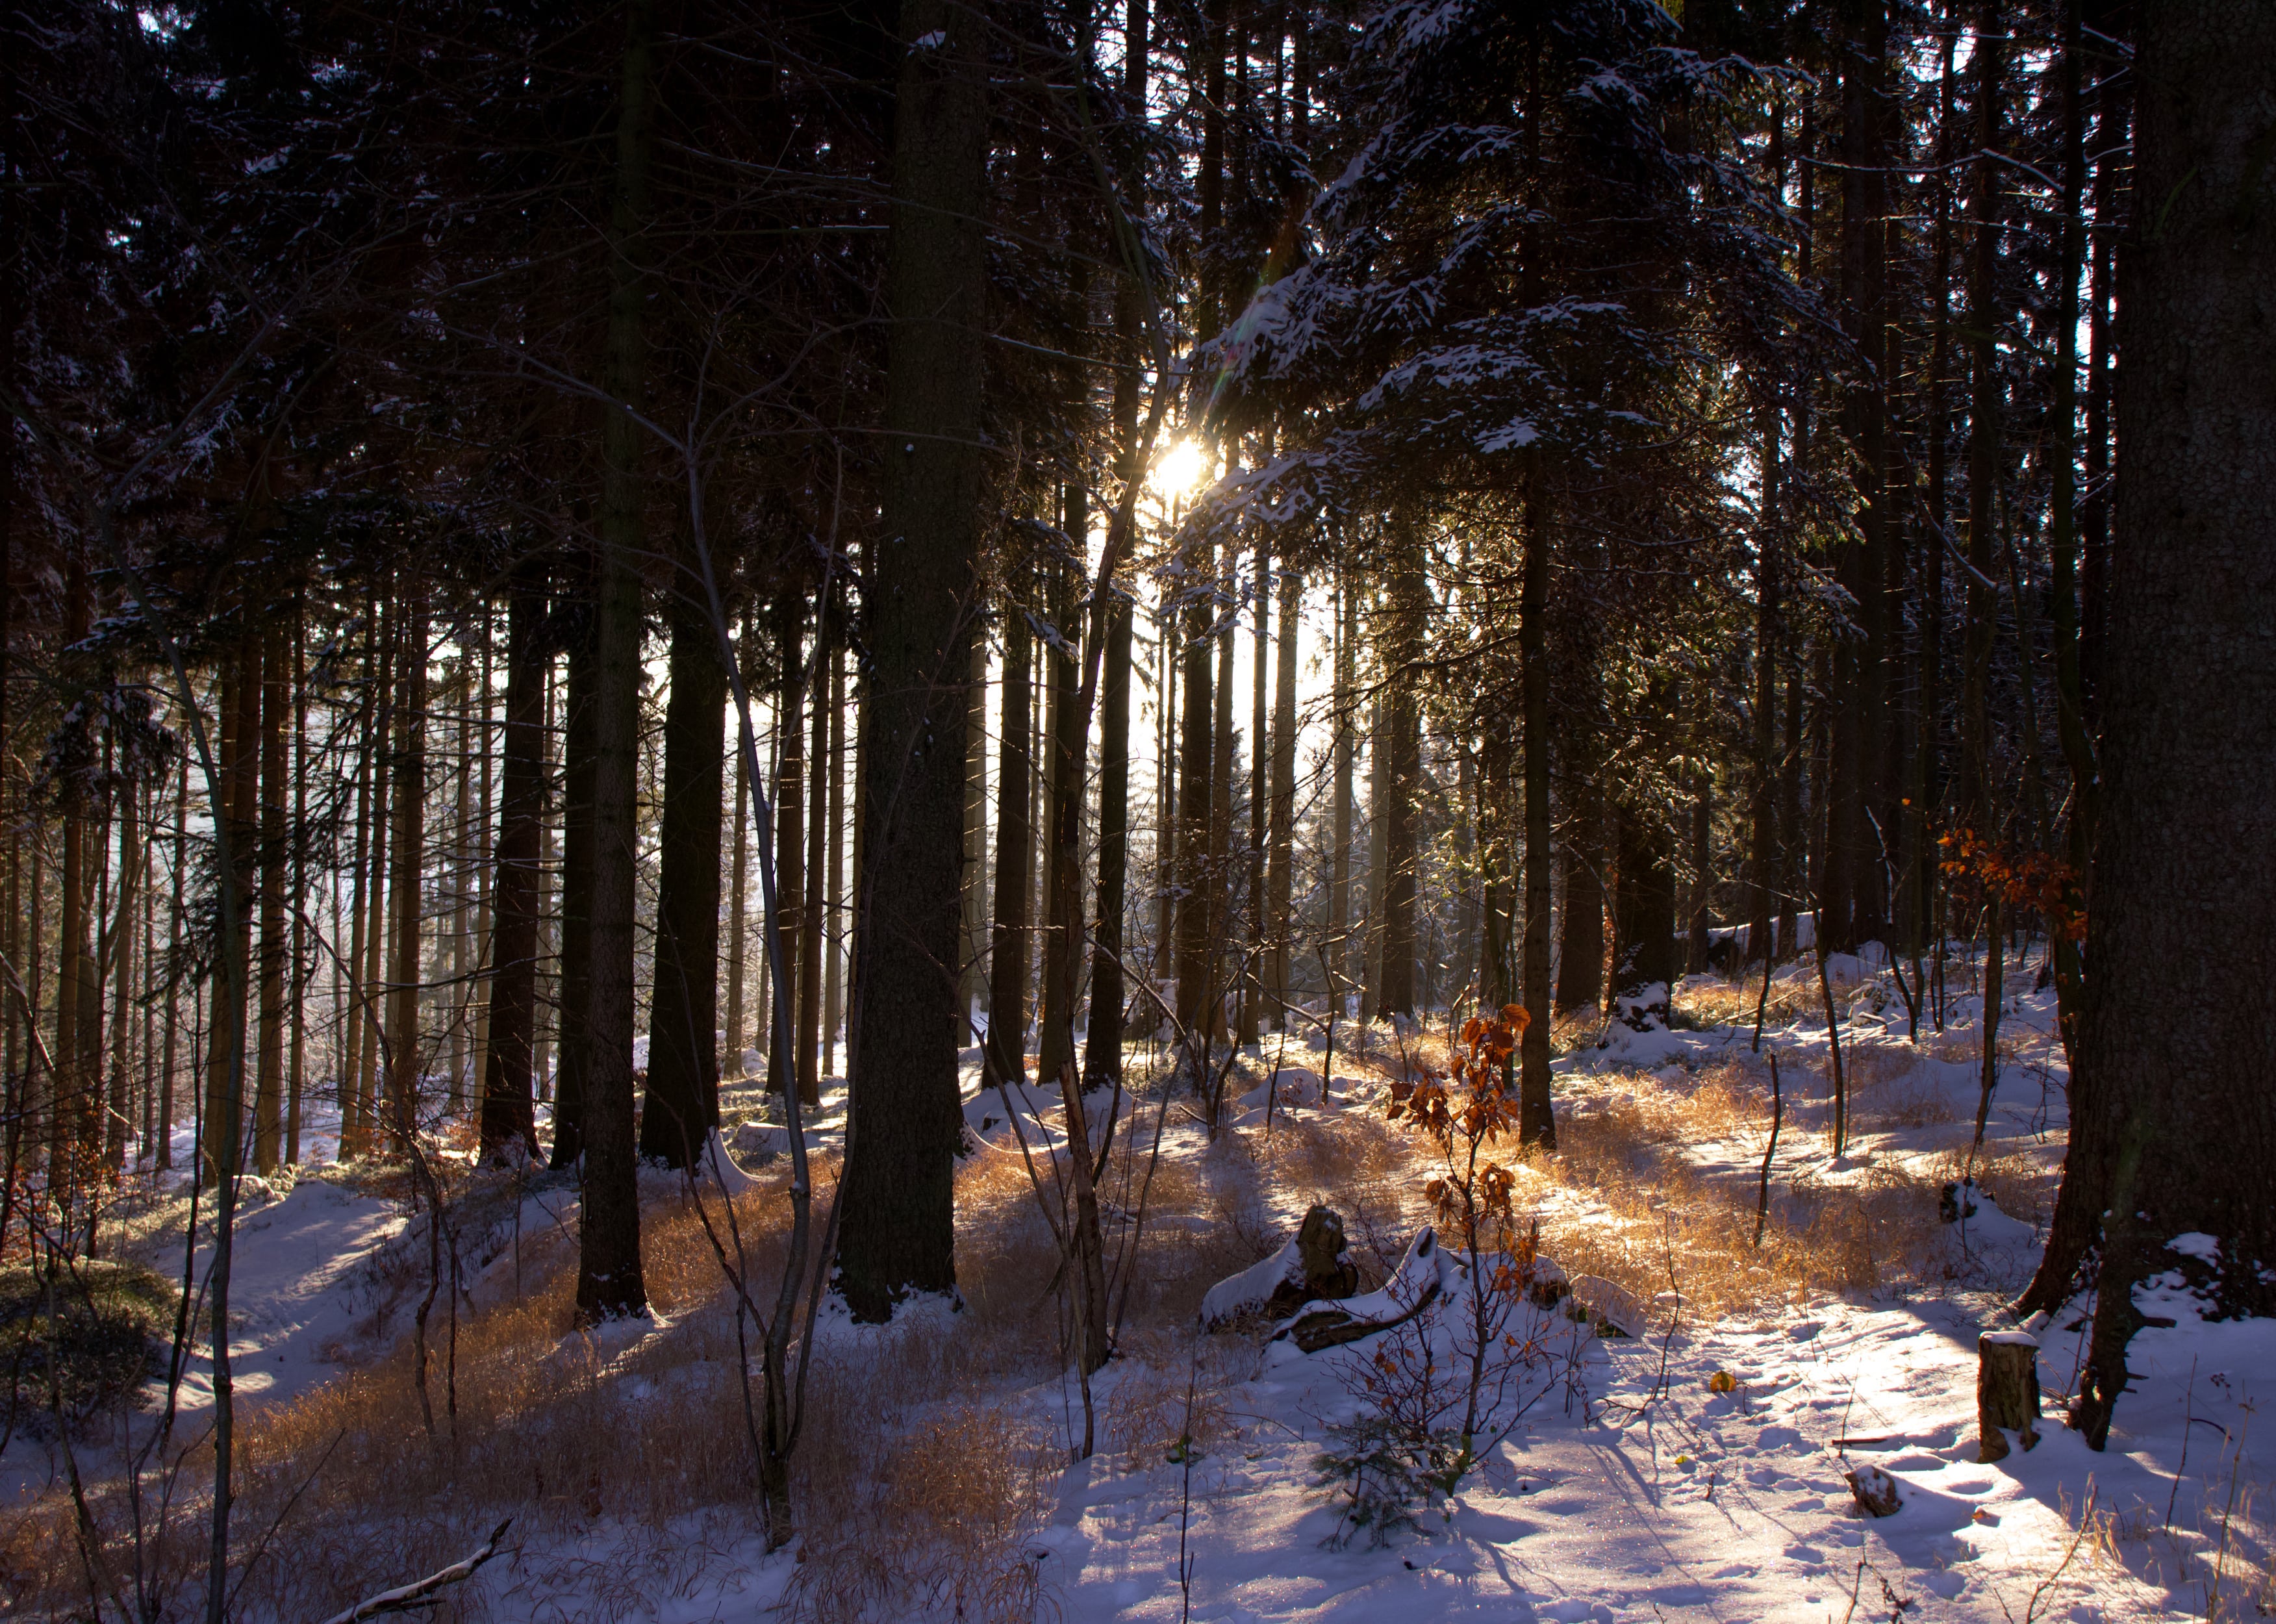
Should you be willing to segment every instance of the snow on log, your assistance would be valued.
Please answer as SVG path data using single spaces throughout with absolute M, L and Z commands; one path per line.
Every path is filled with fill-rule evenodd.
M 357 1624 L 360 1620 L 391 1613 L 421 1610 L 436 1605 L 435 1598 L 441 1590 L 471 1578 L 481 1567 L 498 1554 L 499 1544 L 513 1519 L 509 1517 L 493 1530 L 482 1546 L 467 1558 L 415 1582 L 376 1595 L 331 1617 L 325 1624 Z
M 1978 1345 L 1979 1462 L 1988 1463 L 2006 1457 L 2012 1450 L 2006 1433 L 2017 1430 L 2026 1452 L 2038 1441 L 2034 1424 L 2040 1414 L 2041 1399 L 2037 1373 L 2037 1339 L 2024 1332 L 1998 1332 L 1981 1334 Z
M 1445 1294 L 1452 1278 L 1459 1278 L 1461 1270 L 1445 1257 L 1432 1229 L 1426 1226 L 1418 1233 L 1391 1280 L 1382 1289 L 1337 1303 L 1319 1301 L 1306 1304 L 1274 1332 L 1271 1341 L 1289 1340 L 1307 1355 L 1348 1343 L 1394 1328 L 1418 1317 Z
M 1343 1222 L 1338 1212 L 1316 1203 L 1308 1210 L 1296 1236 L 1269 1257 L 1213 1286 L 1205 1297 L 1197 1318 L 1203 1332 L 1213 1331 L 1248 1312 L 1259 1312 L 1277 1320 L 1316 1300 L 1338 1300 L 1349 1297 L 1357 1286 L 1357 1271 L 1347 1253 Z

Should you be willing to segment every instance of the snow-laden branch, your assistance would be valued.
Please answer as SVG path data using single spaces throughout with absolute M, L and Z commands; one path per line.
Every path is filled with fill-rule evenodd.
M 416 1582 L 374 1595 L 326 1620 L 324 1624 L 358 1624 L 359 1620 L 428 1606 L 440 1591 L 472 1578 L 478 1570 L 499 1553 L 499 1544 L 513 1519 L 509 1517 L 493 1530 L 482 1546 L 465 1559 Z

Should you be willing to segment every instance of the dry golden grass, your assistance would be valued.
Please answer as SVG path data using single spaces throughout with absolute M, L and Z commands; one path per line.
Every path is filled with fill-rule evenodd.
M 1603 1034 L 1606 1020 L 1599 1009 L 1585 1007 L 1552 1014 L 1551 1028 L 1552 1050 L 1559 1053 L 1568 1052 L 1577 1048 L 1594 1045 Z
M 1618 1080 L 1627 1097 L 1611 1108 L 1564 1117 L 1556 1153 L 1535 1156 L 1527 1166 L 1532 1188 L 1551 1212 L 1544 1221 L 1544 1246 L 1569 1272 L 1602 1275 L 1646 1301 L 1672 1289 L 1681 1292 L 1688 1312 L 1712 1316 L 1762 1311 L 1817 1294 L 1871 1289 L 1897 1271 L 1925 1266 L 1938 1235 L 1934 1180 L 1873 1167 L 1837 1186 L 1774 1173 L 1771 1210 L 1760 1248 L 1753 1245 L 1757 1188 L 1753 1180 L 1703 1175 L 1673 1153 L 1681 1143 L 1711 1138 L 1765 1141 L 1768 1130 L 1767 1069 L 1751 1054 L 1722 1060 L 1687 1089 L 1670 1088 L 1644 1074 Z M 1878 1088 L 1881 1069 L 1893 1070 L 1893 1059 L 1867 1060 L 1861 1074 L 1867 1088 Z M 1560 1187 L 1586 1199 L 1579 1211 L 1550 1201 Z M 1786 1087 L 1822 1088 L 1814 1075 L 1787 1071 Z
M 1762 991 L 1759 975 L 1753 978 L 1693 980 L 1671 995 L 1671 1006 L 1677 1013 L 1698 1027 L 1752 1026 Z M 1791 976 L 1774 979 L 1764 1012 L 1766 1026 L 1788 1025 L 1800 1015 L 1822 1011 L 1822 1000 L 1814 982 Z M 1837 990 L 1837 1002 L 1840 1001 L 1841 990 Z
M 755 1477 L 731 1301 L 695 1203 L 668 1198 L 644 1212 L 643 1259 L 656 1325 L 585 1335 L 573 1330 L 574 1241 L 550 1232 L 524 1236 L 520 1295 L 479 1312 L 462 1309 L 454 1340 L 439 1305 L 430 1324 L 426 1408 L 408 1340 L 374 1364 L 284 1404 L 240 1406 L 234 1523 L 246 1558 L 273 1526 L 275 1536 L 243 1579 L 238 1611 L 318 1617 L 464 1556 L 504 1514 L 535 1548 L 485 1574 L 485 1584 L 515 1591 L 514 1611 L 544 1611 L 550 1597 L 587 1616 L 621 1617 L 638 1601 L 731 1582 L 756 1524 Z M 926 1319 L 878 1338 L 859 1360 L 821 1350 L 812 1373 L 808 1429 L 793 1461 L 793 1495 L 808 1548 L 793 1611 L 810 1617 L 1034 1617 L 1035 1575 L 1023 1552 L 1039 1473 L 1064 1460 L 1062 1447 L 972 1397 L 1004 1370 L 1049 1371 L 1057 1332 L 1016 1203 L 998 1196 L 968 1234 L 972 1308 L 948 1331 Z M 172 1521 L 147 1529 L 138 1553 L 124 1494 L 98 1486 L 90 1506 L 111 1567 L 154 1575 L 164 1618 L 187 1616 L 201 1594 L 209 1446 L 185 1435 Z M 8 1610 L 48 1615 L 88 1605 L 67 1501 L 49 1495 L 0 1531 L 0 1594 Z M 778 1178 L 739 1196 L 735 1208 L 754 1280 L 777 1279 L 786 1246 L 787 1203 Z M 441 1617 L 482 1617 L 486 1589 L 453 1592 Z M 733 1247 L 716 1195 L 707 1210 L 722 1243 Z
M 1163 1327 L 1145 1327 L 1126 1336 L 1112 1370 L 1114 1382 L 1103 1404 L 1104 1446 L 1118 1455 L 1126 1470 L 1136 1472 L 1178 1460 L 1181 1445 L 1199 1456 L 1220 1453 L 1242 1435 L 1231 1410 L 1229 1390 L 1255 1375 L 1258 1362 L 1255 1347 L 1243 1339 L 1215 1337 L 1199 1341 Z
M 1931 1035 L 1924 1034 L 1920 1043 L 1921 1051 L 1930 1058 L 1950 1063 L 1980 1066 L 1983 1056 L 1982 1035 L 1979 1029 L 1971 1028 Z M 1996 1045 L 2001 1065 L 2021 1063 L 2028 1058 L 2026 1051 L 2040 1049 L 2048 1040 L 2036 1031 L 2019 1033 L 2011 1028 L 2000 1034 Z
M 922 1617 L 994 1621 L 1036 1619 L 1046 1599 L 1028 1544 L 1047 1511 L 1043 1481 L 1066 1461 L 1065 1446 L 1037 1423 L 999 1408 L 949 1398 L 902 1430 L 879 1424 L 880 1374 L 837 1364 L 815 1390 L 822 1423 L 801 1447 L 808 1462 L 796 1486 L 804 1536 L 785 1600 L 793 1617 L 835 1623 Z

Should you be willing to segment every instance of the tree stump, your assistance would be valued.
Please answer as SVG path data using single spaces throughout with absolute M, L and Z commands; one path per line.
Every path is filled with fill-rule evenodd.
M 1312 1301 L 1350 1298 L 1357 1290 L 1359 1273 L 1347 1254 L 1346 1231 L 1339 1214 L 1323 1204 L 1315 1204 L 1308 1210 L 1295 1241 L 1301 1279 L 1291 1278 L 1276 1289 L 1264 1309 L 1271 1318 L 1284 1318 Z
M 2035 1337 L 2021 1331 L 1982 1333 L 1978 1346 L 1979 1462 L 1990 1463 L 2007 1456 L 2011 1448 L 2006 1433 L 2017 1431 L 2027 1452 L 2038 1441 L 2034 1423 L 2040 1415 L 2041 1402 L 2036 1364 L 2039 1346 Z

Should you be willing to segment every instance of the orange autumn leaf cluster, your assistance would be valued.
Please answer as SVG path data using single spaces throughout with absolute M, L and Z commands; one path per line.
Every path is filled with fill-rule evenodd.
M 1474 1016 L 1465 1022 L 1453 1048 L 1451 1065 L 1445 1074 L 1428 1073 L 1392 1084 L 1387 1115 L 1392 1121 L 1407 1120 L 1432 1140 L 1455 1176 L 1434 1178 L 1425 1185 L 1425 1193 L 1444 1221 L 1460 1217 L 1467 1197 L 1485 1212 L 1507 1220 L 1515 1179 L 1508 1170 L 1496 1164 L 1477 1165 L 1478 1151 L 1519 1127 L 1519 1104 L 1515 1090 L 1509 1086 L 1509 1064 L 1529 1019 L 1523 1007 L 1511 1003 L 1493 1017 Z
M 2027 852 L 1987 842 L 1969 828 L 1949 831 L 1938 839 L 1945 853 L 1940 868 L 1955 881 L 2008 907 L 2032 909 L 2046 919 L 2054 933 L 2074 942 L 2084 939 L 2086 915 L 2080 901 L 2076 871 L 2062 859 L 2044 852 Z

